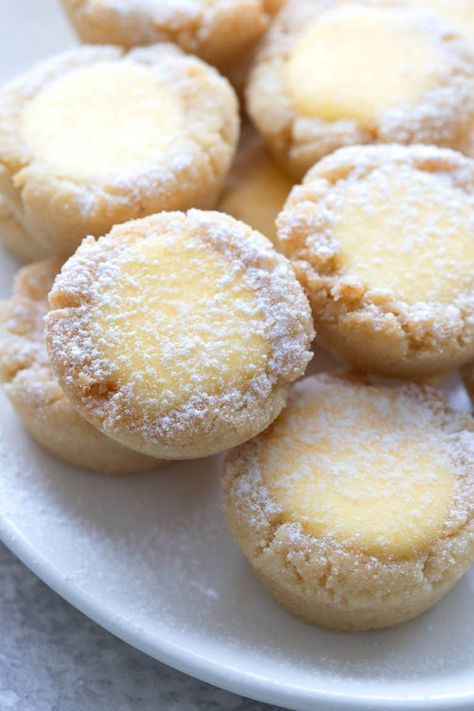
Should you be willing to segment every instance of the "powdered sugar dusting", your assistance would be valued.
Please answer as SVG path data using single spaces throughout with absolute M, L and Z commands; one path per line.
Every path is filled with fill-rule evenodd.
M 5 172 L 5 196 L 11 206 L 33 232 L 46 243 L 52 241 L 55 252 L 69 254 L 85 234 L 101 234 L 114 224 L 165 209 L 185 209 L 190 206 L 207 207 L 213 205 L 220 182 L 229 168 L 238 139 L 239 123 L 236 98 L 229 84 L 216 71 L 195 57 L 186 55 L 176 46 L 166 43 L 150 47 L 142 47 L 126 53 L 115 47 L 80 47 L 47 60 L 5 86 L 0 93 L 0 129 L 2 136 L 0 151 L 0 166 Z M 29 104 L 42 90 L 61 78 L 83 72 L 88 68 L 115 67 L 117 71 L 131 65 L 152 80 L 158 88 L 163 85 L 171 92 L 179 108 L 180 129 L 174 139 L 164 150 L 150 151 L 147 159 L 136 164 L 107 170 L 86 179 L 39 159 L 22 134 L 22 117 Z M 64 234 L 70 227 L 51 223 L 51 217 L 44 222 L 44 205 L 53 201 L 64 203 L 74 242 L 74 230 L 79 233 L 75 244 L 69 245 Z M 140 135 L 128 134 L 125 140 L 140 142 Z M 125 128 L 127 124 L 127 113 L 122 111 Z M 23 204 L 28 194 L 28 210 Z M 61 211 L 55 210 L 56 221 Z
M 294 262 L 300 276 L 309 289 L 317 317 L 331 322 L 345 314 L 359 315 L 373 322 L 375 328 L 399 328 L 404 351 L 420 358 L 452 348 L 468 358 L 474 338 L 474 286 L 470 264 L 472 226 L 471 207 L 473 203 L 474 165 L 470 160 L 450 150 L 426 146 L 387 146 L 361 146 L 342 149 L 327 157 L 309 172 L 302 185 L 294 188 L 277 222 L 279 237 L 284 250 Z M 373 247 L 352 245 L 345 254 L 337 232 L 349 192 L 353 201 L 350 225 L 362 218 L 367 231 L 373 223 Z M 401 184 L 400 197 L 394 191 L 393 178 Z M 414 270 L 411 278 L 409 270 L 410 259 Z
M 186 214 L 166 213 L 114 229 L 110 235 L 97 241 L 89 238 L 65 266 L 51 293 L 52 312 L 46 318 L 51 356 L 68 392 L 72 393 L 88 416 L 100 420 L 106 429 L 116 432 L 125 427 L 148 443 L 173 440 L 202 427 L 208 434 L 224 420 L 228 427 L 237 426 L 278 389 L 302 374 L 310 358 L 309 344 L 313 335 L 308 305 L 288 262 L 274 251 L 270 243 L 245 225 L 219 213 L 208 213 L 192 210 Z M 136 261 L 137 238 L 159 239 L 173 249 L 185 237 L 181 250 L 200 248 L 221 255 L 228 265 L 228 275 L 214 285 L 208 284 L 202 292 L 207 276 L 201 273 L 196 281 L 197 299 L 208 314 L 209 328 L 203 328 L 202 321 L 193 322 L 192 313 L 175 293 L 171 301 L 179 327 L 179 318 L 189 323 L 189 333 L 181 333 L 176 343 L 165 334 L 153 345 L 174 380 L 173 363 L 180 369 L 185 361 L 189 370 L 187 379 L 181 378 L 178 391 L 168 391 L 145 354 L 141 362 L 128 363 L 125 350 L 120 357 L 129 375 L 124 383 L 120 381 L 120 365 L 107 357 L 107 351 L 114 348 L 124 334 L 133 339 L 139 332 L 131 328 L 126 314 L 116 314 L 105 330 L 116 296 L 113 284 L 120 284 L 132 258 L 138 282 L 129 279 L 132 296 L 130 318 L 135 310 L 144 316 L 143 342 L 150 338 L 150 327 L 159 335 L 161 326 L 140 296 L 140 260 Z M 258 354 L 255 365 L 248 361 L 243 380 L 232 385 L 232 373 L 219 367 L 228 354 L 217 355 L 226 341 L 237 359 L 245 356 L 245 350 L 254 337 L 267 342 L 265 361 Z M 184 259 L 176 277 L 191 290 L 200 266 Z M 227 307 L 227 289 L 234 290 L 232 313 L 223 313 L 221 302 Z M 253 300 L 240 296 L 236 276 L 243 281 Z M 150 376 L 153 384 L 150 391 L 145 385 Z M 165 289 L 174 293 L 174 285 L 170 284 Z
M 293 387 L 288 406 L 284 413 L 255 444 L 244 446 L 230 455 L 226 486 L 233 485 L 237 497 L 246 501 L 246 507 L 254 518 L 252 526 L 260 526 L 273 519 L 281 522 L 284 515 L 283 501 L 294 492 L 305 478 L 310 477 L 313 467 L 329 468 L 331 475 L 324 483 L 326 493 L 318 488 L 309 496 L 320 502 L 322 519 L 327 515 L 331 516 L 331 489 L 341 492 L 356 508 L 363 499 L 368 505 L 371 499 L 390 502 L 406 498 L 404 529 L 409 530 L 421 514 L 416 509 L 423 503 L 413 498 L 417 483 L 436 482 L 436 475 L 421 469 L 412 472 L 408 481 L 399 469 L 401 454 L 411 447 L 414 460 L 425 452 L 436 452 L 436 465 L 457 472 L 447 516 L 439 535 L 449 536 L 468 523 L 474 514 L 474 425 L 466 416 L 447 409 L 442 397 L 433 390 L 413 384 L 380 388 L 355 380 L 322 374 L 302 380 Z M 304 530 L 304 520 L 289 525 L 287 532 L 291 539 L 310 544 L 311 534 Z M 292 461 L 299 461 L 283 478 L 272 481 L 273 475 Z M 364 418 L 371 409 L 378 428 L 364 429 Z M 371 492 L 370 471 L 380 474 L 381 485 Z M 334 447 L 327 462 L 325 453 L 328 442 L 333 442 Z M 357 534 L 346 543 L 357 548 Z M 357 407 L 357 400 L 367 409 L 365 413 Z M 272 491 L 275 486 L 281 492 L 277 497 Z M 423 516 L 430 518 L 429 505 Z M 383 549 L 385 540 L 376 542 Z M 339 534 L 344 535 L 344 529 L 340 526 Z
M 388 4 L 389 12 L 393 14 L 393 29 L 396 34 L 404 26 L 420 29 L 441 59 L 434 85 L 417 103 L 392 107 L 368 125 L 348 117 L 330 121 L 316 116 L 305 116 L 297 111 L 286 84 L 285 69 L 294 46 L 303 33 L 323 13 L 337 6 L 335 1 L 315 3 L 310 0 L 293 0 L 280 14 L 265 38 L 251 74 L 247 92 L 249 113 L 277 155 L 295 177 L 301 178 L 312 165 L 324 156 L 343 146 L 376 143 L 423 143 L 465 148 L 474 111 L 474 60 L 469 45 L 453 32 L 450 24 L 445 24 L 435 15 L 416 5 Z M 374 4 L 366 0 L 356 3 L 356 7 L 367 8 Z
M 218 2 L 206 0 L 99 0 L 62 0 L 84 41 L 96 43 L 111 43 L 129 47 L 171 40 L 187 51 L 201 56 L 207 61 L 221 65 L 226 64 L 238 57 L 258 39 L 267 27 L 272 17 L 282 4 L 284 0 L 228 0 Z
M 468 420 L 453 414 L 451 422 L 442 402 L 435 394 L 413 385 L 381 388 L 321 376 L 303 382 L 294 388 L 288 415 L 284 415 L 273 425 L 264 457 L 266 472 L 281 471 L 274 483 L 284 500 L 305 480 L 309 498 L 316 502 L 321 522 L 326 522 L 337 536 L 346 536 L 346 525 L 339 507 L 350 506 L 350 518 L 356 529 L 354 544 L 365 544 L 364 534 L 367 519 L 373 517 L 370 534 L 374 539 L 374 544 L 382 549 L 390 545 L 383 535 L 393 536 L 389 517 L 403 515 L 403 526 L 406 536 L 418 536 L 420 526 L 435 526 L 444 504 L 440 496 L 452 497 L 451 508 L 447 521 L 440 521 L 445 533 L 453 532 L 469 518 L 474 500 L 474 428 L 457 431 Z M 445 473 L 453 470 L 459 466 L 459 474 L 452 493 Z M 372 512 L 382 505 L 387 515 L 383 521 Z M 313 467 L 322 474 L 313 481 Z M 292 458 L 289 452 L 294 452 L 293 461 L 298 463 L 288 468 Z M 312 515 L 309 503 L 308 515 Z

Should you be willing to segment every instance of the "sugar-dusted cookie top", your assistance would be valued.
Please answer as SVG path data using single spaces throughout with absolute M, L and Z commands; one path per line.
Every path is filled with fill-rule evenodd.
M 76 48 L 41 63 L 0 89 L 0 191 L 33 236 L 55 254 L 70 255 L 87 234 L 103 235 L 115 224 L 162 210 L 212 206 L 224 177 L 232 161 L 238 137 L 239 123 L 236 96 L 227 81 L 215 69 L 168 43 L 127 52 L 112 46 Z
M 373 2 L 369 0 L 331 0 L 327 2 L 308 0 L 291 0 L 278 17 L 264 41 L 250 76 L 247 92 L 247 102 L 250 115 L 278 158 L 296 178 L 300 178 L 320 158 L 342 146 L 372 143 L 428 143 L 458 148 L 465 147 L 474 112 L 474 57 L 467 42 L 455 33 L 451 24 L 421 6 L 395 2 Z
M 114 44 L 127 48 L 167 41 L 177 44 L 185 51 L 199 56 L 212 64 L 224 66 L 237 59 L 262 36 L 278 9 L 284 4 L 284 0 L 61 0 L 82 41 L 94 44 Z
M 51 310 L 47 318 L 48 347 L 55 371 L 78 410 L 106 434 L 145 453 L 166 458 L 190 458 L 214 453 L 249 438 L 266 427 L 283 408 L 289 384 L 303 373 L 310 358 L 309 346 L 313 335 L 309 305 L 288 261 L 276 252 L 268 240 L 244 224 L 222 213 L 192 210 L 187 213 L 164 213 L 115 227 L 110 234 L 97 240 L 89 237 L 65 265 L 50 294 Z
M 157 460 L 126 448 L 105 436 L 77 413 L 68 400 L 51 368 L 44 336 L 44 317 L 48 310 L 48 293 L 61 266 L 61 260 L 50 258 L 25 267 L 16 276 L 14 294 L 8 301 L 3 302 L 0 311 L 0 378 L 5 392 L 27 429 L 36 441 L 56 456 L 75 466 L 100 472 L 119 473 L 129 473 L 158 468 L 159 464 Z
M 432 146 L 379 145 L 341 149 L 318 163 L 292 191 L 277 221 L 280 244 L 285 254 L 291 259 L 312 303 L 315 322 L 321 343 L 360 370 L 395 376 L 424 376 L 462 365 L 474 355 L 474 243 L 473 220 L 474 198 L 474 162 L 458 153 Z

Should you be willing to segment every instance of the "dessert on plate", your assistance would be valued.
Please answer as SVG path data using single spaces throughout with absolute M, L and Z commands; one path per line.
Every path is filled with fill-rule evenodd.
M 314 334 L 309 305 L 289 262 L 273 248 L 270 241 L 246 225 L 225 214 L 211 211 L 190 210 L 186 213 L 165 212 L 115 227 L 109 234 L 97 240 L 90 236 L 65 264 L 50 293 L 51 309 L 46 318 L 47 344 L 53 368 L 74 407 L 105 434 L 127 446 L 148 455 L 162 458 L 183 459 L 207 456 L 242 442 L 266 428 L 284 407 L 291 382 L 303 374 L 311 357 L 310 344 Z
M 159 464 L 157 460 L 126 448 L 108 438 L 82 418 L 69 402 L 52 371 L 46 348 L 43 319 L 48 310 L 48 292 L 61 266 L 61 259 L 52 258 L 24 267 L 16 276 L 14 294 L 10 300 L 0 303 L 0 378 L 5 393 L 33 438 L 46 449 L 64 461 L 78 467 L 100 472 L 118 473 L 129 473 L 158 468 Z
M 390 386 L 372 385 L 361 376 L 320 374 L 303 380 L 293 386 L 287 408 L 264 433 L 228 453 L 224 469 L 225 505 L 231 532 L 261 582 L 287 610 L 311 623 L 338 630 L 354 631 L 391 626 L 410 620 L 435 604 L 474 562 L 474 422 L 468 415 L 449 409 L 440 394 L 430 388 L 412 384 Z
M 311 302 L 320 344 L 361 371 L 396 377 L 427 377 L 462 365 L 474 357 L 474 236 L 472 225 L 474 206 L 474 161 L 456 152 L 432 146 L 377 145 L 351 147 L 339 150 L 316 164 L 307 174 L 302 184 L 294 187 L 277 221 L 279 241 L 283 252 L 290 258 Z
M 281 164 L 299 180 L 317 160 L 340 147 L 357 144 L 386 143 L 428 143 L 461 149 L 466 147 L 474 112 L 474 57 L 467 42 L 455 33 L 451 24 L 421 6 L 394 2 L 373 2 L 369 0 L 340 1 L 290 0 L 276 19 L 263 41 L 250 75 L 247 91 L 247 110 Z
M 238 107 L 234 91 L 229 84 L 215 69 L 171 44 L 160 44 L 127 52 L 112 46 L 75 48 L 41 63 L 0 89 L 0 195 L 29 235 L 51 253 L 69 257 L 86 235 L 103 235 L 115 224 L 164 210 L 212 207 L 233 158 L 239 131 Z

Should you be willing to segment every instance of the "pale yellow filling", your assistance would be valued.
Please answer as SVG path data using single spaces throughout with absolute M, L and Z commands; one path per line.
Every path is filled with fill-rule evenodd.
M 446 22 L 460 34 L 464 36 L 472 42 L 474 42 L 474 4 L 472 0 L 410 0 L 414 4 L 421 5 L 435 12 L 440 18 Z
M 275 245 L 278 243 L 275 222 L 292 187 L 291 181 L 276 163 L 268 155 L 250 167 L 248 173 L 234 186 L 227 191 L 220 202 L 219 209 L 248 224 L 272 240 Z
M 326 120 L 353 119 L 369 126 L 390 109 L 416 104 L 437 84 L 437 78 L 442 70 L 442 57 L 434 42 L 421 26 L 409 21 L 405 11 L 396 7 L 342 6 L 321 14 L 315 23 L 308 28 L 297 42 L 286 65 L 286 78 L 287 86 L 296 108 L 301 114 Z
M 233 388 L 245 388 L 252 378 L 265 372 L 269 350 L 264 318 L 255 291 L 247 284 L 243 274 L 225 256 L 194 238 L 184 235 L 179 238 L 156 234 L 142 239 L 127 250 L 127 262 L 121 267 L 121 275 L 105 290 L 97 328 L 100 338 L 99 348 L 106 358 L 116 365 L 115 379 L 120 386 L 131 382 L 137 399 L 148 400 L 151 408 L 155 398 L 177 408 L 183 400 L 195 395 L 220 395 Z
M 341 204 L 334 207 L 334 237 L 341 247 L 338 269 L 359 279 L 370 289 L 390 290 L 395 297 L 409 304 L 425 301 L 448 303 L 463 295 L 470 293 L 474 287 L 474 199 L 453 185 L 441 175 L 408 169 L 403 172 L 394 170 L 374 171 L 367 178 L 341 186 Z
M 133 170 L 158 159 L 182 131 L 183 115 L 179 100 L 170 86 L 157 82 L 149 69 L 125 61 L 105 62 L 73 71 L 49 84 L 26 106 L 21 118 L 21 128 L 24 139 L 35 158 L 45 162 L 61 175 L 79 180 L 93 179 L 109 172 Z
M 285 410 L 266 437 L 262 459 L 264 479 L 273 496 L 283 508 L 283 515 L 286 521 L 300 523 L 307 533 L 317 536 L 328 536 L 368 554 L 401 558 L 415 554 L 433 543 L 439 535 L 448 517 L 454 489 L 455 477 L 447 446 L 439 432 L 428 420 L 422 406 L 393 390 L 364 386 L 330 384 L 306 395 L 302 402 Z

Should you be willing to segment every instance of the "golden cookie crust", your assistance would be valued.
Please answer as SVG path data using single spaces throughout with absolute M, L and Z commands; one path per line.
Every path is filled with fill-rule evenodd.
M 474 293 L 472 287 L 450 303 L 427 302 L 407 303 L 391 290 L 371 289 L 362 281 L 339 269 L 337 261 L 342 249 L 334 234 L 330 209 L 326 209 L 327 201 L 337 188 L 365 178 L 381 168 L 407 168 L 439 176 L 472 197 L 474 181 L 474 163 L 464 156 L 448 149 L 420 145 L 410 146 L 364 146 L 341 149 L 318 163 L 307 175 L 301 185 L 294 187 L 277 221 L 278 235 L 283 252 L 290 258 L 312 305 L 319 340 L 323 346 L 361 371 L 397 377 L 425 377 L 462 365 L 474 356 Z
M 47 250 L 41 245 L 35 241 L 19 222 L 7 204 L 6 200 L 0 194 L 0 241 L 6 249 L 16 257 L 20 262 L 27 263 L 33 262 L 47 257 Z
M 51 258 L 23 268 L 16 277 L 14 295 L 9 301 L 3 302 L 0 312 L 0 380 L 3 384 L 5 392 L 32 437 L 49 452 L 72 465 L 98 472 L 123 474 L 155 469 L 161 464 L 156 460 L 128 449 L 106 437 L 77 413 L 70 404 L 51 369 L 44 339 L 43 319 L 48 309 L 48 292 L 61 266 L 61 259 Z
M 65 265 L 50 294 L 51 310 L 47 317 L 48 350 L 56 373 L 74 405 L 84 416 L 109 436 L 139 451 L 165 458 L 187 459 L 210 455 L 249 438 L 266 427 L 283 408 L 290 383 L 303 373 L 311 357 L 310 348 L 313 332 L 309 305 L 288 261 L 276 252 L 268 240 L 244 224 L 222 213 L 191 210 L 186 213 L 164 213 L 116 227 L 106 236 L 98 240 L 87 238 L 73 257 Z M 216 366 L 217 389 L 202 387 L 193 374 L 193 361 L 188 361 L 192 380 L 177 390 L 166 381 L 158 385 L 159 374 L 152 375 L 159 394 L 144 396 L 142 384 L 150 367 L 145 363 L 133 366 L 133 373 L 123 381 L 119 364 L 106 355 L 115 332 L 108 337 L 100 328 L 102 346 L 96 346 L 92 335 L 109 308 L 102 295 L 109 287 L 108 275 L 112 269 L 119 284 L 130 263 L 130 257 L 148 237 L 158 246 L 165 238 L 170 245 L 199 245 L 210 254 L 228 262 L 229 273 L 240 275 L 251 292 L 261 315 L 260 330 L 268 349 L 264 364 L 255 364 L 239 384 L 229 385 L 220 365 Z M 171 365 L 191 340 L 204 338 L 203 349 L 209 349 L 214 339 L 193 331 L 195 321 L 191 320 L 188 333 L 177 336 L 178 342 L 163 343 L 165 362 Z M 237 320 L 218 327 L 218 344 L 230 329 L 241 329 L 233 336 L 238 350 L 248 331 Z M 209 310 L 226 294 L 226 284 L 218 287 L 208 306 Z M 192 280 L 194 275 L 183 265 L 184 273 L 176 276 Z M 211 359 L 218 358 L 221 346 L 216 345 Z M 146 323 L 151 322 L 144 303 L 138 310 L 144 309 Z M 202 363 L 197 355 L 196 368 Z M 133 330 L 129 338 L 137 338 Z
M 111 46 L 77 48 L 56 56 L 33 67 L 30 71 L 7 84 L 0 92 L 0 193 L 31 234 L 53 253 L 69 256 L 85 236 L 104 234 L 115 224 L 163 210 L 186 209 L 193 206 L 207 208 L 214 204 L 222 181 L 232 161 L 238 139 L 239 125 L 237 101 L 231 85 L 213 69 L 195 57 L 186 55 L 176 46 L 164 43 L 127 52 Z M 134 170 L 116 170 L 94 178 L 78 180 L 62 174 L 34 155 L 20 133 L 22 114 L 32 100 L 55 82 L 81 69 L 98 66 L 104 63 L 145 68 L 158 83 L 165 84 L 176 97 L 183 115 L 183 128 L 177 139 L 156 156 L 151 155 L 148 163 Z
M 449 441 L 457 474 L 455 494 L 445 526 L 436 541 L 414 556 L 400 559 L 369 555 L 328 535 L 316 536 L 308 534 L 299 523 L 284 521 L 281 506 L 272 495 L 263 478 L 261 454 L 271 427 L 257 437 L 228 453 L 225 463 L 223 480 L 227 520 L 232 534 L 263 586 L 291 613 L 311 623 L 337 630 L 352 631 L 386 627 L 406 622 L 425 611 L 441 599 L 470 566 L 474 555 L 474 473 L 473 468 L 474 428 L 472 420 L 467 415 L 449 409 L 440 394 L 430 388 L 411 384 L 395 387 L 424 406 L 426 414 L 439 430 L 440 436 Z M 303 380 L 293 386 L 285 413 L 291 412 L 306 390 L 329 386 L 349 376 L 321 374 Z M 349 382 L 363 382 L 351 375 Z M 350 408 L 350 394 L 346 406 Z
M 422 143 L 446 146 L 461 149 L 465 146 L 474 114 L 474 66 L 468 45 L 437 17 L 421 8 L 406 6 L 397 2 L 384 2 L 407 17 L 407 22 L 423 28 L 443 56 L 443 74 L 438 77 L 438 85 L 426 94 L 419 104 L 390 110 L 381 116 L 369 129 L 356 119 L 326 120 L 305 116 L 297 110 L 285 84 L 284 69 L 293 47 L 305 29 L 324 11 L 345 3 L 348 0 L 290 0 L 286 7 L 281 11 L 264 39 L 250 75 L 246 93 L 248 114 L 265 138 L 277 158 L 296 179 L 300 179 L 311 166 L 326 155 L 343 146 L 377 143 Z M 361 0 L 356 4 L 364 7 L 381 4 L 370 0 Z
M 92 44 L 113 44 L 128 48 L 165 41 L 177 44 L 185 51 L 199 56 L 210 63 L 221 66 L 233 61 L 252 46 L 265 31 L 274 16 L 285 0 L 235 0 L 207 3 L 202 0 L 157 0 L 153 3 L 145 0 L 135 0 L 124 2 L 120 0 L 62 0 L 63 5 L 82 41 Z

